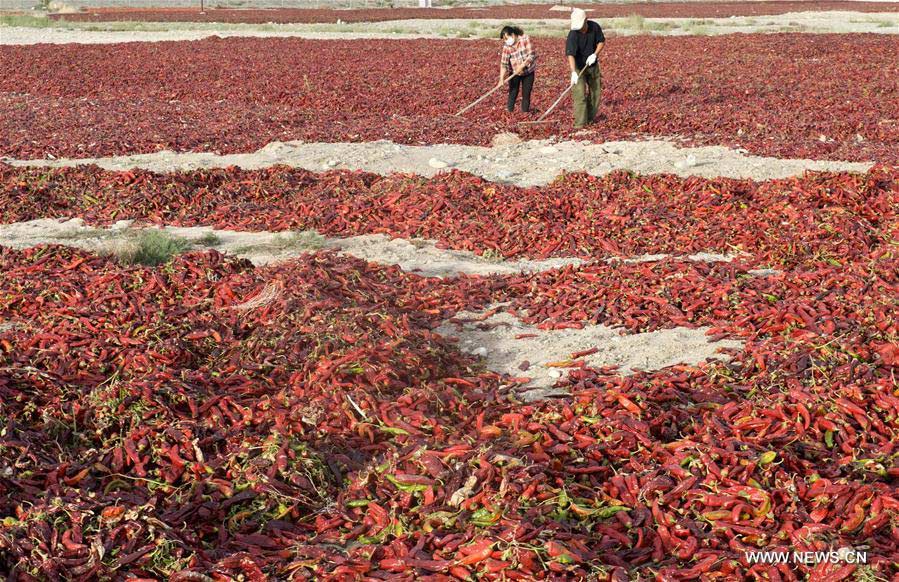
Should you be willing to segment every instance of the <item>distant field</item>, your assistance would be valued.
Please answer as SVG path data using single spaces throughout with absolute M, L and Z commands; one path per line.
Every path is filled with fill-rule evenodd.
M 349 9 L 315 8 L 233 9 L 212 8 L 200 13 L 197 7 L 167 8 L 93 8 L 88 11 L 70 14 L 52 14 L 51 18 L 72 21 L 172 21 L 190 22 L 275 23 L 357 22 L 369 22 L 408 19 L 455 19 L 478 18 L 519 19 L 547 18 L 551 16 L 564 16 L 564 12 L 550 11 L 549 4 L 528 4 L 477 7 L 431 8 L 369 8 Z M 869 2 L 841 1 L 817 2 L 797 0 L 795 1 L 628 3 L 604 4 L 582 4 L 594 17 L 605 18 L 635 15 L 649 18 L 656 17 L 711 18 L 715 17 L 772 15 L 793 12 L 842 10 L 860 12 L 899 12 L 899 2 Z

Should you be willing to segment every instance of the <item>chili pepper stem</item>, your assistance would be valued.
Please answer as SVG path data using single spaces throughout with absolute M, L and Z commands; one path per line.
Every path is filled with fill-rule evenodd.
M 357 412 L 361 416 L 363 420 L 367 422 L 368 418 L 364 411 L 355 403 L 351 396 L 347 394 L 346 397 L 349 402 Z

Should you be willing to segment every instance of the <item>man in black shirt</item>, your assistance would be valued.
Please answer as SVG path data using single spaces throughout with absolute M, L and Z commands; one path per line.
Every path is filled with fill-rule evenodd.
M 574 8 L 571 14 L 571 28 L 567 38 L 566 53 L 571 75 L 572 94 L 574 105 L 575 128 L 581 128 L 594 121 L 600 105 L 601 87 L 601 76 L 597 60 L 604 47 L 605 38 L 602 30 L 598 23 L 587 19 L 585 10 Z M 586 67 L 581 76 L 577 74 Z

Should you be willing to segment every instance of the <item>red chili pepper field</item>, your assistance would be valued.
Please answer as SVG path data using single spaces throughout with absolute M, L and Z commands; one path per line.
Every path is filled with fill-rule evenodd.
M 65 216 L 100 228 L 133 219 L 134 225 L 208 226 L 231 231 L 316 231 L 330 237 L 375 234 L 436 240 L 439 247 L 502 259 L 579 258 L 583 263 L 534 273 L 431 278 L 324 249 L 265 266 L 213 250 L 191 250 L 153 267 L 58 244 L 0 248 L 0 575 L 15 582 L 113 580 L 229 581 L 306 580 L 839 581 L 872 582 L 899 578 L 899 126 L 896 37 L 795 35 L 620 39 L 609 59 L 608 121 L 593 138 L 676 134 L 693 143 L 742 146 L 765 155 L 872 161 L 868 172 L 810 172 L 791 178 L 762 181 L 613 172 L 601 177 L 569 172 L 540 187 L 518 187 L 451 170 L 432 177 L 294 168 L 110 171 L 91 165 L 57 169 L 0 162 L 0 225 Z M 467 119 L 447 119 L 453 108 L 478 96 L 495 47 L 479 41 L 438 41 L 432 54 L 422 41 L 363 41 L 383 58 L 366 69 L 350 60 L 352 42 L 271 39 L 216 39 L 197 42 L 0 46 L 0 153 L 17 158 L 140 153 L 165 148 L 245 152 L 275 139 L 485 143 L 517 122 L 492 103 Z M 722 359 L 636 371 L 587 365 L 591 349 L 566 354 L 558 384 L 568 395 L 535 401 L 524 399 L 523 378 L 503 375 L 435 330 L 463 312 L 490 313 L 500 309 L 543 331 L 609 326 L 626 336 L 676 328 L 705 329 L 710 341 L 733 340 Z M 460 79 L 423 92 L 394 65 L 405 53 L 425 77 L 441 71 L 437 57 L 451 47 L 461 56 L 442 71 Z M 833 553 L 832 559 L 756 561 L 759 552 Z M 522 137 L 570 136 L 565 116 Z M 364 86 L 354 94 L 348 75 L 328 85 L 324 78 L 345 65 L 363 76 Z M 545 83 L 560 89 L 560 59 L 547 58 Z M 730 254 L 732 260 L 705 263 L 688 256 L 698 252 Z
M 493 41 L 423 40 L 367 40 L 364 51 L 378 55 L 374 64 L 358 57 L 359 46 L 339 40 L 215 38 L 192 42 L 134 43 L 115 45 L 60 45 L 0 46 L 0 155 L 24 158 L 101 156 L 162 150 L 240 152 L 257 150 L 273 140 L 362 141 L 385 139 L 408 144 L 459 143 L 486 145 L 497 131 L 514 131 L 527 138 L 572 135 L 570 106 L 557 109 L 544 125 L 518 125 L 536 117 L 506 112 L 499 98 L 461 118 L 452 115 L 494 85 L 498 50 Z M 896 163 L 899 158 L 899 39 L 896 35 L 743 34 L 712 37 L 620 37 L 604 59 L 604 120 L 590 139 L 603 140 L 677 136 L 694 143 L 742 147 L 757 155 L 844 160 L 875 160 Z M 543 111 L 566 86 L 567 69 L 558 39 L 534 39 L 542 61 L 533 106 Z

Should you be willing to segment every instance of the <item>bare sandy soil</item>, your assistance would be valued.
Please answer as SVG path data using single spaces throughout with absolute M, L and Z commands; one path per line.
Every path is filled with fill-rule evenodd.
M 591 368 L 616 367 L 616 373 L 626 375 L 636 370 L 651 371 L 678 364 L 697 365 L 710 358 L 727 360 L 728 356 L 721 349 L 739 349 L 743 343 L 730 340 L 710 342 L 705 328 L 690 329 L 681 327 L 636 334 L 624 334 L 619 330 L 601 325 L 586 325 L 583 329 L 543 330 L 526 324 L 510 313 L 499 312 L 484 318 L 486 314 L 462 313 L 436 330 L 440 335 L 455 339 L 460 350 L 483 357 L 489 370 L 528 380 L 519 387 L 525 400 L 566 395 L 568 390 L 552 387 L 560 380 L 565 378 L 569 369 L 577 365 L 570 362 L 574 353 L 596 349 L 594 353 L 576 359 Z
M 258 266 L 294 258 L 302 254 L 322 249 L 331 249 L 347 255 L 383 265 L 396 265 L 405 271 L 428 277 L 450 277 L 462 274 L 486 276 L 545 271 L 569 265 L 579 265 L 585 261 L 575 258 L 554 258 L 542 260 L 506 260 L 485 258 L 471 252 L 437 248 L 435 241 L 423 239 L 408 240 L 377 234 L 337 238 L 325 237 L 314 231 L 290 232 L 247 232 L 219 230 L 204 226 L 194 227 L 165 226 L 160 229 L 169 236 L 186 240 L 196 249 L 211 248 L 249 260 Z M 25 222 L 0 225 L 0 245 L 15 248 L 26 248 L 44 244 L 61 244 L 98 252 L 114 252 L 119 245 L 133 241 L 143 229 L 156 227 L 136 227 L 128 220 L 121 221 L 108 228 L 87 227 L 80 218 L 65 219 L 44 218 Z M 711 253 L 698 253 L 681 258 L 704 262 L 728 262 L 734 260 L 734 256 Z M 664 259 L 670 255 L 659 254 L 608 260 L 630 262 L 650 262 Z
M 496 31 L 508 21 L 493 19 L 461 20 L 433 20 L 421 19 L 363 23 L 294 24 L 156 23 L 68 23 L 43 27 L 9 26 L 0 29 L 0 44 L 65 44 L 72 43 L 95 44 L 197 40 L 215 35 L 221 37 L 296 37 L 321 39 L 428 38 L 495 38 Z M 700 19 L 694 18 L 613 18 L 600 21 L 606 31 L 614 35 L 717 35 L 739 33 L 769 33 L 782 32 L 899 34 L 899 12 L 866 13 L 846 11 L 825 11 L 821 12 L 795 12 L 781 15 Z M 533 36 L 564 36 L 567 32 L 567 20 L 558 19 L 522 20 L 515 21 Z
M 758 157 L 721 146 L 682 147 L 672 140 L 620 141 L 598 144 L 586 141 L 537 140 L 522 142 L 513 134 L 500 134 L 495 137 L 493 147 L 455 145 L 411 146 L 382 141 L 355 143 L 329 143 L 275 142 L 253 153 L 222 155 L 208 153 L 177 153 L 166 151 L 149 154 L 100 158 L 38 160 L 2 159 L 9 164 L 60 167 L 94 164 L 113 171 L 140 168 L 160 172 L 234 166 L 249 169 L 263 168 L 279 164 L 316 171 L 331 169 L 361 170 L 379 174 L 406 173 L 430 176 L 449 169 L 458 169 L 495 181 L 531 186 L 549 183 L 562 172 L 584 172 L 601 176 L 620 168 L 644 174 L 671 173 L 686 176 L 747 178 L 757 180 L 774 179 L 800 175 L 806 171 L 842 171 L 863 172 L 871 167 L 871 163 L 823 161 Z
M 221 252 L 247 259 L 258 265 L 287 260 L 306 253 L 322 249 L 330 249 L 375 263 L 400 266 L 403 270 L 430 277 L 447 277 L 461 274 L 480 275 L 508 274 L 541 271 L 582 262 L 577 259 L 551 259 L 540 261 L 495 261 L 464 251 L 438 249 L 433 241 L 419 239 L 407 240 L 380 235 L 365 235 L 342 238 L 326 238 L 313 231 L 295 232 L 245 232 L 218 230 L 207 227 L 182 227 L 168 226 L 163 229 L 166 234 L 191 242 L 195 248 L 214 248 Z M 121 221 L 110 228 L 96 228 L 84 225 L 82 219 L 61 219 L 46 218 L 26 222 L 0 225 L 0 245 L 21 248 L 51 243 L 73 246 L 96 252 L 113 252 L 119 244 L 133 239 L 140 229 L 132 227 L 131 221 Z

